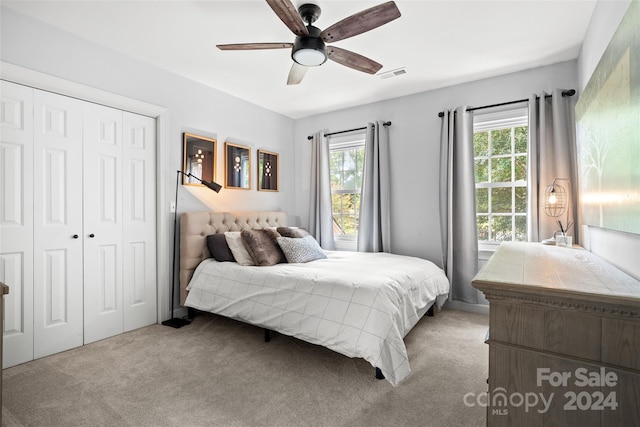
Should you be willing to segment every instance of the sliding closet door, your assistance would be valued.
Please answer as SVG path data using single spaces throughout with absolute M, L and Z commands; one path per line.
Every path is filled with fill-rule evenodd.
M 84 344 L 94 342 L 123 332 L 123 284 L 122 167 L 123 140 L 122 135 L 122 111 L 90 103 L 85 103 L 84 114 L 84 236 Z
M 47 92 L 34 90 L 34 166 L 32 171 L 34 180 L 34 359 L 83 345 L 83 259 L 82 198 L 83 102 Z
M 124 330 L 127 331 L 149 325 L 157 322 L 156 277 L 156 195 L 155 182 L 156 124 L 153 118 L 123 112 L 124 165 L 123 170 L 124 244 Z
M 33 359 L 33 186 L 34 180 L 33 157 L 33 89 L 0 80 L 0 271 L 0 280 L 10 286 L 10 293 L 4 297 L 4 330 L 3 361 L 4 367 L 16 365 Z

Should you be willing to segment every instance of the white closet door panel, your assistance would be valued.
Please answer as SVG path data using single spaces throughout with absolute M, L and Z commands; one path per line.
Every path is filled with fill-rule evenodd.
M 4 315 L 3 368 L 33 360 L 33 175 L 33 89 L 4 81 L 0 81 L 0 280 L 10 286 L 10 293 L 4 297 Z
M 85 327 L 84 342 L 88 343 L 115 335 L 123 332 L 123 268 L 122 181 L 122 111 L 92 104 L 85 108 L 84 121 L 84 221 L 85 238 L 84 311 Z
M 124 302 L 125 306 L 124 317 L 124 329 L 127 331 L 152 324 L 157 322 L 156 281 L 156 214 L 155 165 L 155 120 L 147 117 L 123 112 L 124 156 L 124 168 L 123 172 L 124 182 L 123 193 L 124 211 Z
M 35 173 L 34 222 L 34 357 L 38 358 L 83 345 L 83 315 L 82 284 L 83 276 L 82 207 L 82 117 L 83 102 L 52 93 L 34 90 L 34 169 Z
M 23 275 L 25 272 L 24 252 L 5 252 L 0 255 L 0 280 L 6 284 L 11 284 L 10 289 L 10 295 L 14 297 L 9 299 L 5 295 L 4 320 L 4 339 L 8 340 L 10 338 L 24 334 L 25 326 L 24 312 L 22 308 L 24 301 L 25 288 Z
M 33 268 L 32 249 L 21 252 L 6 252 L 0 253 L 0 281 L 10 285 L 10 293 L 4 296 L 4 326 L 3 349 L 3 368 L 12 366 L 29 361 L 33 359 Z

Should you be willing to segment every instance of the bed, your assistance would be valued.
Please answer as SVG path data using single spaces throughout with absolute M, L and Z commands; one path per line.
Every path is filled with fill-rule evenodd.
M 219 262 L 211 257 L 206 242 L 207 235 L 232 231 L 271 229 L 287 226 L 287 215 L 282 212 L 248 212 L 234 213 L 186 212 L 181 215 L 180 250 L 180 288 L 181 304 L 193 309 L 215 313 L 323 346 L 350 357 L 364 358 L 375 368 L 378 376 L 386 378 L 394 387 L 411 373 L 409 361 L 403 338 L 429 310 L 443 305 L 449 293 L 449 282 L 440 268 L 425 259 L 382 253 L 367 253 L 332 251 L 324 251 L 326 258 L 304 263 L 281 263 L 269 266 L 244 266 L 234 262 Z

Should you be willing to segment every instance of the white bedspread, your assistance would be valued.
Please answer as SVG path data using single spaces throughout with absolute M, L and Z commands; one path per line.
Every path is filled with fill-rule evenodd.
M 328 258 L 303 264 L 280 264 L 268 267 L 251 267 L 208 259 L 198 266 L 188 287 L 187 306 L 237 319 L 329 348 L 346 356 L 363 358 L 380 369 L 389 383 L 396 385 L 411 372 L 403 338 L 419 320 L 426 307 L 434 303 L 441 308 L 449 291 L 449 283 L 442 270 L 429 261 L 418 258 L 382 253 L 366 253 L 327 251 Z

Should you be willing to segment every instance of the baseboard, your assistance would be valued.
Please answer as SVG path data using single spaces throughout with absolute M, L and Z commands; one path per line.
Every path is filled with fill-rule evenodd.
M 450 309 L 469 312 L 487 315 L 489 315 L 489 306 L 480 304 L 472 304 L 460 301 L 454 300 L 449 300 L 445 305 L 445 307 Z

